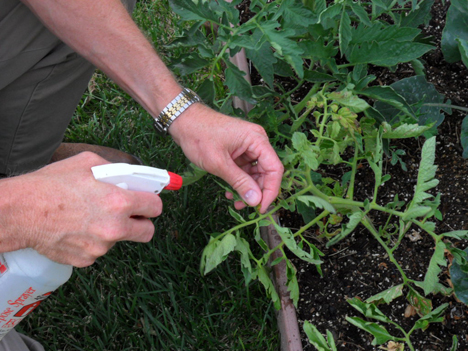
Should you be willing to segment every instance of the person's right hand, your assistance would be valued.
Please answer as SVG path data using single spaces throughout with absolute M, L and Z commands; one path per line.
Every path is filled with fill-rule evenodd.
M 93 153 L 86 152 L 65 160 L 51 164 L 34 172 L 19 176 L 0 180 L 0 253 L 29 247 L 57 262 L 82 267 L 92 265 L 97 258 L 105 254 L 116 242 L 126 240 L 138 242 L 149 242 L 154 234 L 154 226 L 149 218 L 160 216 L 162 209 L 162 201 L 157 194 L 125 190 L 113 185 L 100 182 L 93 177 L 90 167 L 110 163 Z

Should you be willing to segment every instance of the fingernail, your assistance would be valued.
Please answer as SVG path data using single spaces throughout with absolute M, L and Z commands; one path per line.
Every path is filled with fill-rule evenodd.
M 253 206 L 257 205 L 260 200 L 258 195 L 256 191 L 252 190 L 249 190 L 244 196 L 245 201 L 250 205 Z

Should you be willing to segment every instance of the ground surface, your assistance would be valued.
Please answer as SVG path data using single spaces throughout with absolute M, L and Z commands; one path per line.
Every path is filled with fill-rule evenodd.
M 301 295 L 298 312 L 301 329 L 303 321 L 310 320 L 323 334 L 327 328 L 333 333 L 339 350 L 375 350 L 370 344 L 373 337 L 351 325 L 345 320 L 345 316 L 358 316 L 357 312 L 347 303 L 346 299 L 358 296 L 364 299 L 400 283 L 401 277 L 386 257 L 384 251 L 366 230 L 361 227 L 345 240 L 328 250 L 317 240 L 316 245 L 324 252 L 323 277 L 319 275 L 314 267 L 307 266 L 304 262 L 294 261 L 298 272 Z M 439 130 L 436 156 L 437 176 L 440 181 L 436 191 L 441 193 L 441 208 L 444 218 L 438 225 L 438 233 L 461 229 L 468 229 L 468 195 L 465 189 L 468 172 L 468 161 L 462 158 L 460 139 L 461 122 L 466 114 L 455 111 L 452 115 L 447 115 Z M 450 303 L 443 323 L 432 324 L 426 331 L 413 334 L 412 340 L 416 350 L 449 350 L 452 342 L 452 335 L 457 335 L 460 343 L 458 350 L 468 350 L 468 307 L 451 297 L 431 296 L 435 308 L 445 302 Z M 427 79 L 455 105 L 468 107 L 468 70 L 461 64 L 447 64 L 439 49 L 424 56 L 427 66 Z M 402 198 L 411 198 L 417 176 L 422 140 L 408 140 L 397 145 L 408 153 L 403 158 L 409 168 L 406 173 L 398 166 L 386 165 L 387 173 L 392 174 L 392 179 L 386 185 L 381 202 L 386 204 L 396 193 Z M 410 278 L 422 280 L 433 252 L 433 240 L 423 233 L 420 240 L 413 241 L 409 238 L 404 239 L 396 255 Z M 381 310 L 408 330 L 412 327 L 417 317 L 404 318 L 404 312 L 408 304 L 404 297 L 395 301 L 389 306 L 382 305 Z M 433 17 L 429 27 L 425 29 L 427 34 L 434 36 L 434 42 L 440 47 L 441 31 L 445 24 L 445 14 L 449 3 L 444 4 L 437 0 L 433 10 Z M 409 66 L 402 66 L 394 73 L 389 74 L 378 70 L 374 72 L 382 83 L 387 84 L 413 74 Z M 357 196 L 366 197 L 366 189 L 373 176 L 368 178 L 369 170 L 363 167 L 357 188 L 362 190 Z M 315 350 L 304 340 L 304 351 Z M 442 283 L 449 278 L 447 271 L 441 275 Z M 288 224 L 298 228 L 301 224 L 297 222 Z M 465 248 L 466 243 L 458 243 L 458 247 Z M 291 221 L 285 214 L 282 221 Z

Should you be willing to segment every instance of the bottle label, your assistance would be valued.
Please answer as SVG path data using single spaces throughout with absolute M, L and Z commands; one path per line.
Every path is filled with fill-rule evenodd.
M 5 273 L 8 271 L 8 267 L 4 258 L 2 254 L 0 254 L 0 277 Z
M 30 314 L 33 310 L 39 306 L 41 302 L 51 295 L 52 291 L 44 294 L 37 294 L 35 288 L 30 287 L 15 299 L 8 300 L 7 303 L 9 305 L 4 311 L 0 311 L 0 340 L 12 329 L 25 317 Z

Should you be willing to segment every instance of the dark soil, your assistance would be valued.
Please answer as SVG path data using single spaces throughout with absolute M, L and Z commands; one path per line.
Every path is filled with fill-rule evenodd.
M 401 282 L 400 276 L 376 240 L 362 226 L 346 239 L 328 250 L 318 238 L 314 243 L 325 253 L 322 278 L 316 269 L 299 260 L 293 261 L 297 268 L 301 295 L 297 313 L 301 331 L 303 320 L 311 321 L 323 334 L 328 329 L 333 333 L 339 350 L 378 350 L 371 345 L 372 336 L 348 323 L 345 316 L 362 316 L 345 301 L 349 298 L 359 297 L 363 300 Z M 461 122 L 466 115 L 455 110 L 452 115 L 447 115 L 445 121 L 440 125 L 436 152 L 437 178 L 441 181 L 435 191 L 441 194 L 441 209 L 444 219 L 437 224 L 437 232 L 441 233 L 454 230 L 468 229 L 468 196 L 465 190 L 468 176 L 468 161 L 463 158 L 460 143 Z M 411 339 L 416 350 L 449 350 L 452 343 L 452 335 L 458 335 L 459 350 L 468 350 L 468 307 L 453 298 L 455 297 L 429 296 L 435 308 L 445 302 L 450 304 L 443 323 L 434 323 L 425 331 L 414 332 Z M 468 107 L 468 71 L 463 64 L 449 64 L 445 62 L 440 49 L 423 56 L 427 64 L 427 79 L 455 105 Z M 397 146 L 407 152 L 403 159 L 409 171 L 403 171 L 399 165 L 392 166 L 388 159 L 386 173 L 393 175 L 382 191 L 379 202 L 385 204 L 391 201 L 397 193 L 401 200 L 410 200 L 414 191 L 423 140 L 412 139 L 399 141 Z M 423 280 L 433 251 L 434 241 L 425 233 L 410 230 L 411 235 L 403 240 L 395 256 L 411 279 Z M 387 305 L 378 306 L 389 317 L 409 331 L 419 316 L 403 317 L 408 303 L 404 296 Z M 445 14 L 450 2 L 435 1 L 430 26 L 424 30 L 427 35 L 433 36 L 435 44 L 440 48 L 441 32 L 445 24 Z M 385 85 L 414 74 L 409 65 L 403 65 L 394 73 L 375 68 L 372 73 L 378 77 L 377 81 Z M 364 165 L 358 179 L 356 196 L 365 199 L 373 186 L 373 173 Z M 299 218 L 283 213 L 280 221 L 293 228 L 299 228 L 302 224 Z M 450 277 L 447 270 L 440 275 L 440 281 L 448 286 Z M 303 346 L 305 351 L 315 350 L 303 335 Z M 468 245 L 464 242 L 451 241 L 463 249 Z M 377 227 L 383 219 L 376 217 L 372 219 Z M 393 335 L 401 336 L 398 331 L 387 328 Z

